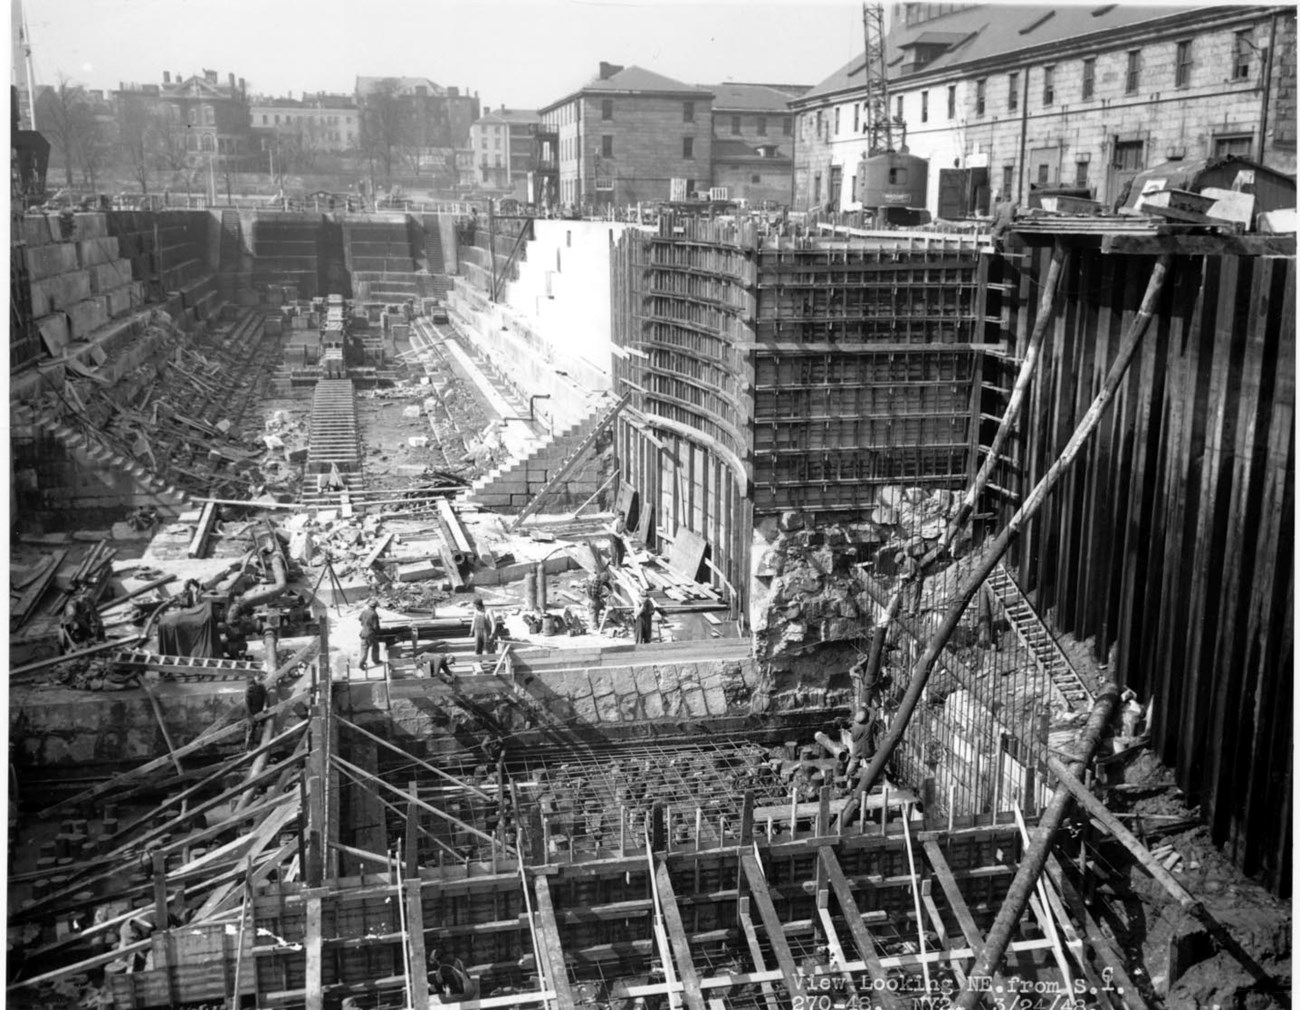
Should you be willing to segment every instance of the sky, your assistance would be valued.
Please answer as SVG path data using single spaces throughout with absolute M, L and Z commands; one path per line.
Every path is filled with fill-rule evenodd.
M 246 78 L 251 93 L 280 96 L 316 91 L 353 92 L 355 76 L 417 76 L 477 93 L 485 105 L 535 109 L 565 96 L 596 75 L 599 61 L 638 66 L 694 85 L 740 81 L 814 85 L 863 50 L 860 0 L 774 3 L 570 0 L 206 0 L 24 0 L 37 84 L 57 84 L 60 74 L 91 89 L 117 89 L 121 82 L 159 83 L 164 70 L 188 76 L 205 68 Z

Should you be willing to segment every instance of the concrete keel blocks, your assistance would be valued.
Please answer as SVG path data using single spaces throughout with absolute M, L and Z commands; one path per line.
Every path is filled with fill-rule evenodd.
M 88 239 L 75 243 L 75 247 L 79 264 L 84 267 L 88 267 L 108 263 L 118 259 L 120 255 L 119 239 L 113 237 Z
M 441 570 L 441 566 L 430 561 L 425 561 L 399 566 L 397 572 L 397 581 L 408 582 L 420 581 L 437 577 Z
M 21 233 L 23 240 L 29 248 L 54 242 L 59 234 L 57 218 L 53 223 L 53 228 L 49 217 L 43 215 L 28 215 L 23 218 L 21 224 Z
M 89 271 L 84 270 L 76 270 L 31 283 L 31 291 L 33 306 L 33 316 L 37 317 L 46 315 L 56 310 L 66 310 L 73 304 L 90 297 L 92 293 Z
M 107 293 L 126 284 L 130 283 L 132 279 L 129 261 L 120 260 L 113 262 L 100 264 L 89 267 L 91 286 L 92 293 Z
M 32 281 L 38 281 L 74 271 L 79 267 L 75 245 L 63 243 L 28 247 L 23 251 L 26 265 Z
M 108 312 L 111 318 L 117 318 L 130 312 L 133 304 L 132 291 L 130 285 L 123 285 L 114 290 L 108 292 L 105 296 Z
M 70 333 L 73 339 L 86 339 L 95 330 L 109 322 L 108 307 L 102 298 L 92 299 L 88 298 L 74 304 L 67 309 Z

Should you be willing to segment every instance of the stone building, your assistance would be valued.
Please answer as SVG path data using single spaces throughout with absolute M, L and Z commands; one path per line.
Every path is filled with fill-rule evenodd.
M 511 110 L 503 106 L 496 111 L 488 110 L 470 126 L 470 144 L 475 156 L 475 184 L 483 188 L 512 192 L 521 197 L 526 197 L 528 175 L 534 164 L 534 138 L 540 118 L 533 110 Z
M 1135 173 L 1166 161 L 1232 154 L 1249 157 L 1287 172 L 1295 169 L 1295 13 L 1282 7 L 1007 6 L 903 4 L 886 39 L 889 109 L 896 126 L 894 144 L 930 161 L 926 208 L 947 217 L 983 212 L 1000 196 L 1024 202 L 1033 186 L 1065 186 L 1089 190 L 1093 198 L 1112 204 Z M 796 207 L 858 208 L 855 171 L 867 148 L 863 60 L 859 56 L 791 104 L 797 114 Z
M 786 205 L 790 202 L 793 165 L 793 118 L 789 110 L 789 101 L 808 90 L 807 86 L 735 83 L 713 85 L 712 186 L 726 189 L 729 200 L 743 199 L 754 205 L 769 202 Z
M 543 132 L 554 134 L 558 157 L 558 202 L 579 207 L 683 199 L 690 193 L 708 189 L 711 182 L 713 90 L 692 86 L 637 67 L 624 67 L 602 62 L 597 76 L 577 90 L 540 109 Z

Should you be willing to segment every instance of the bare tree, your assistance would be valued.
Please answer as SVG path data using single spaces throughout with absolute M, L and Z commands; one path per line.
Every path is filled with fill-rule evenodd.
M 142 95 L 124 94 L 119 98 L 117 111 L 118 145 L 119 156 L 130 169 L 143 194 L 147 194 L 151 169 L 157 168 L 158 115 Z
M 398 80 L 386 78 L 378 82 L 374 91 L 364 97 L 361 112 L 360 145 L 372 164 L 377 161 L 383 166 L 385 177 L 391 179 L 394 161 L 408 144 L 411 134 L 411 114 L 409 106 L 398 93 Z
M 57 85 L 43 90 L 37 98 L 37 120 L 41 125 L 41 130 L 59 156 L 65 172 L 66 187 L 72 189 L 74 182 L 73 171 L 79 159 L 79 149 L 84 140 L 89 102 L 83 88 L 71 82 L 66 75 L 60 74 Z
M 98 116 L 89 105 L 84 109 L 85 119 L 84 125 L 80 130 L 81 141 L 78 146 L 78 160 L 82 173 L 84 182 L 92 193 L 98 192 L 99 187 L 100 171 L 112 160 L 113 150 L 113 142 L 110 124 Z

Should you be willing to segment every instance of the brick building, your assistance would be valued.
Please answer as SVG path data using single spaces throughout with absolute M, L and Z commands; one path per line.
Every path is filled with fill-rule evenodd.
M 132 98 L 141 98 L 174 130 L 178 147 L 194 155 L 215 154 L 220 167 L 241 168 L 254 149 L 247 92 L 244 79 L 230 73 L 223 84 L 216 70 L 204 70 L 201 75 L 193 75 L 187 78 L 164 71 L 161 85 L 123 85 L 116 96 L 119 102 Z
M 537 112 L 529 110 L 511 110 L 504 107 L 494 111 L 488 110 L 470 126 L 470 143 L 475 159 L 474 184 L 482 188 L 513 192 L 519 198 L 526 198 L 528 177 L 534 165 L 534 139 L 540 118 Z
M 426 78 L 414 77 L 373 77 L 357 76 L 355 89 L 356 105 L 363 113 L 367 105 L 383 95 L 390 95 L 397 99 L 405 117 L 405 125 L 412 132 L 411 140 L 424 148 L 448 149 L 468 146 L 470 125 L 480 116 L 479 99 L 456 87 L 444 87 Z
M 1287 7 L 1016 6 L 903 4 L 886 39 L 890 110 L 909 152 L 930 160 L 926 208 L 949 217 L 986 210 L 1001 195 L 1024 202 L 1032 185 L 1087 187 L 1096 199 L 1112 203 L 1137 171 L 1171 160 L 1239 153 L 1291 173 L 1295 166 L 1295 12 Z M 797 115 L 796 206 L 859 207 L 854 171 L 867 148 L 861 56 L 791 103 Z
M 714 94 L 712 110 L 713 133 L 711 182 L 713 187 L 725 188 L 729 199 L 745 199 L 752 205 L 770 202 L 786 205 L 791 201 L 793 170 L 793 119 L 788 102 L 808 90 L 807 86 L 738 83 L 724 83 L 710 87 Z
M 708 189 L 712 179 L 712 90 L 682 83 L 635 66 L 626 68 L 602 62 L 597 76 L 580 89 L 540 109 L 542 135 L 554 138 L 557 167 L 557 199 L 561 204 L 579 207 L 667 200 L 673 196 L 673 180 L 682 180 L 685 194 Z

